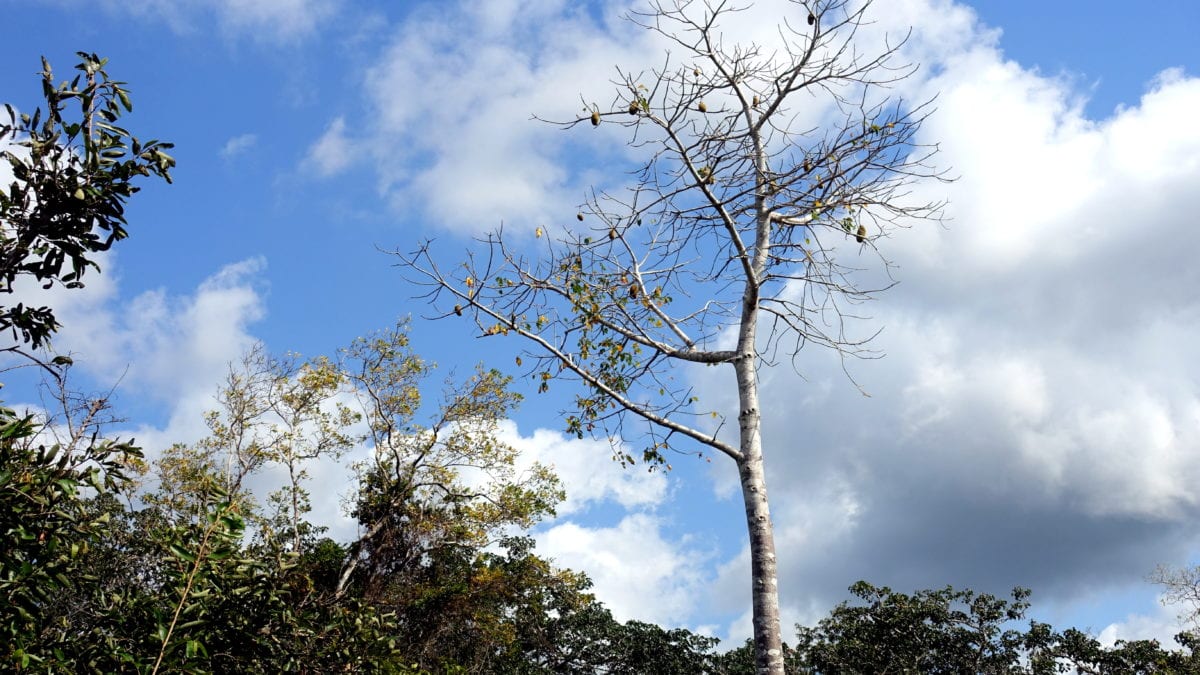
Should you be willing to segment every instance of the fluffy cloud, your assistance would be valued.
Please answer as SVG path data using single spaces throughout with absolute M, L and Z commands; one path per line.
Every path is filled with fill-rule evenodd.
M 669 625 L 679 625 L 689 619 L 700 605 L 707 574 L 705 567 L 711 555 L 688 540 L 671 540 L 663 534 L 664 523 L 659 517 L 640 513 L 626 516 L 614 527 L 586 527 L 572 521 L 562 522 L 537 535 L 538 550 L 561 566 L 586 571 L 593 581 L 595 594 L 613 613 L 618 620 L 635 619 Z
M 1129 641 L 1140 640 L 1157 640 L 1160 644 L 1169 649 L 1173 649 L 1178 647 L 1174 637 L 1181 632 L 1177 618 L 1167 612 L 1163 612 L 1157 615 L 1149 616 L 1138 614 L 1129 616 L 1123 621 L 1107 625 L 1096 637 L 1104 646 L 1112 646 L 1119 640 Z
M 365 74 L 364 92 L 370 121 L 352 134 L 373 151 L 382 193 L 397 206 L 422 208 L 433 224 L 459 232 L 478 233 L 508 223 L 529 229 L 562 223 L 591 189 L 620 189 L 629 179 L 630 162 L 647 160 L 646 148 L 630 147 L 625 130 L 607 123 L 594 130 L 586 124 L 566 132 L 531 117 L 565 123 L 586 117 L 591 109 L 609 110 L 615 95 L 613 82 L 621 74 L 643 74 L 648 84 L 670 53 L 670 67 L 678 67 L 682 52 L 673 40 L 624 19 L 648 8 L 640 1 L 608 3 L 594 11 L 559 0 L 532 2 L 453 3 L 416 11 L 395 28 L 395 38 Z M 726 15 L 722 40 L 757 43 L 766 54 L 787 48 L 777 27 L 781 16 L 803 21 L 802 9 L 787 0 L 765 0 Z M 829 114 L 841 115 L 833 101 L 817 98 L 791 111 L 794 128 L 809 128 Z M 941 1 L 939 9 L 951 35 L 974 17 L 970 12 Z M 891 24 L 869 29 L 873 37 L 902 37 L 908 27 Z M 930 35 L 927 41 L 914 40 L 906 56 L 918 58 L 928 43 L 944 44 L 944 36 Z
M 565 150 L 568 134 L 530 117 L 535 114 L 554 120 L 579 119 L 585 105 L 609 105 L 614 63 L 648 62 L 628 55 L 648 51 L 644 34 L 625 23 L 598 19 L 581 6 L 550 0 L 536 3 L 469 3 L 418 10 L 395 30 L 395 38 L 365 75 L 365 96 L 371 122 L 353 133 L 373 149 L 382 193 L 395 204 L 420 205 L 432 222 L 466 233 L 492 229 L 503 222 L 545 225 L 563 221 L 583 196 L 585 186 L 607 179 L 572 163 Z M 594 158 L 625 152 L 623 136 L 604 125 L 597 129 L 576 130 L 569 135 Z M 618 15 L 620 6 L 605 6 L 605 18 Z
M 1200 207 L 1200 130 L 1186 120 L 1200 102 L 1200 80 L 1167 70 L 1151 84 L 1139 102 L 1099 121 L 1084 116 L 1079 94 L 1061 79 L 1047 77 L 1005 60 L 985 29 L 956 19 L 949 49 L 927 52 L 935 76 L 904 85 L 916 93 L 940 92 L 938 111 L 923 131 L 927 140 L 941 143 L 941 162 L 960 177 L 954 184 L 921 186 L 919 196 L 949 197 L 946 226 L 919 223 L 879 243 L 902 282 L 872 306 L 886 360 L 851 365 L 851 371 L 872 397 L 864 398 L 845 378 L 835 355 L 815 351 L 800 355 L 801 379 L 784 367 L 763 374 L 764 436 L 778 532 L 783 594 L 793 613 L 805 615 L 815 599 L 827 606 L 858 577 L 906 589 L 953 584 L 998 592 L 1017 584 L 1033 587 L 1042 601 L 1061 601 L 1141 577 L 1160 562 L 1180 561 L 1197 541 L 1200 506 L 1200 365 L 1191 346 L 1200 330 L 1199 270 L 1190 257 L 1200 240 L 1193 216 Z M 735 404 L 723 373 L 703 373 L 704 400 Z M 734 488 L 729 477 L 718 477 L 719 494 Z
M 651 508 L 660 504 L 667 498 L 669 485 L 666 474 L 660 471 L 652 473 L 642 468 L 625 469 L 612 459 L 613 450 L 606 441 L 567 438 L 562 433 L 545 429 L 536 429 L 530 437 L 520 437 L 514 422 L 506 421 L 501 424 L 500 438 L 521 451 L 520 461 L 526 465 L 536 462 L 552 467 L 562 482 L 567 494 L 566 501 L 556 510 L 561 517 L 585 511 L 591 505 L 608 502 L 614 503 L 627 510 L 637 510 Z
M 876 343 L 889 358 L 849 367 L 872 397 L 864 398 L 846 379 L 836 355 L 812 351 L 800 355 L 801 379 L 785 367 L 763 372 L 764 434 L 779 539 L 782 587 L 791 617 L 815 617 L 858 577 L 906 588 L 954 583 L 999 593 L 1018 583 L 1059 601 L 1144 574 L 1157 562 L 1175 560 L 1196 541 L 1200 477 L 1200 366 L 1190 348 L 1200 326 L 1200 268 L 1189 260 L 1200 239 L 1189 215 L 1200 209 L 1200 128 L 1188 121 L 1200 101 L 1200 80 L 1167 70 L 1150 85 L 1141 101 L 1102 120 L 1085 117 L 1082 97 L 1069 79 L 1046 76 L 1004 58 L 998 32 L 980 24 L 971 9 L 948 0 L 877 2 L 863 41 L 906 33 L 915 16 L 921 17 L 902 53 L 922 68 L 893 90 L 908 100 L 938 99 L 922 138 L 941 147 L 940 161 L 958 181 L 914 186 L 913 199 L 950 200 L 945 226 L 922 222 L 878 242 L 902 282 L 872 307 L 875 316 L 862 330 L 887 329 Z M 527 119 L 532 112 L 559 120 L 579 115 L 583 102 L 607 102 L 611 67 L 659 62 L 662 43 L 625 23 L 585 13 L 549 0 L 515 11 L 513 3 L 443 7 L 413 14 L 364 78 L 372 127 L 357 132 L 370 141 L 383 192 L 400 202 L 421 204 L 430 220 L 461 231 L 487 230 L 502 222 L 553 224 L 592 184 L 613 185 L 612 177 L 588 169 L 631 156 L 610 124 L 563 135 Z M 735 557 L 719 569 L 714 604 L 727 613 L 745 606 L 744 567 Z M 695 378 L 703 399 L 732 412 L 737 402 L 725 372 L 710 368 Z M 725 37 L 773 42 L 772 22 L 738 14 Z M 561 524 L 555 531 L 570 541 L 621 546 L 609 532 Z M 563 562 L 633 574 L 619 554 L 603 562 L 583 555 Z M 731 468 L 717 462 L 714 485 L 719 497 L 736 490 Z M 781 16 L 779 6 L 764 2 L 754 10 Z
M 247 327 L 264 316 L 258 274 L 266 263 L 260 258 L 227 265 L 199 285 L 194 295 L 174 298 L 162 290 L 150 290 L 122 303 L 117 292 L 119 274 L 114 274 L 110 258 L 101 263 L 106 273 L 90 276 L 87 287 L 80 291 L 58 290 L 49 300 L 64 327 L 53 341 L 57 350 L 74 354 L 99 380 L 124 378 L 125 384 L 161 401 L 176 402 L 202 391 L 210 396 L 228 363 L 237 359 L 254 341 Z

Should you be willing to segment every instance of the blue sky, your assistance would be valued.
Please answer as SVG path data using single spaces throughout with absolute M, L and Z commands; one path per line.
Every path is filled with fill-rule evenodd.
M 1184 0 L 1149 3 L 878 0 L 877 31 L 914 31 L 909 50 L 923 68 L 899 93 L 940 98 L 926 132 L 960 181 L 920 188 L 951 202 L 947 227 L 920 226 L 889 240 L 901 283 L 872 306 L 886 360 L 854 365 L 853 374 L 873 395 L 862 399 L 829 354 L 805 353 L 803 380 L 779 371 L 764 376 L 764 391 L 774 399 L 764 431 L 779 540 L 785 621 L 812 621 L 858 577 L 907 589 L 952 583 L 998 592 L 1017 584 L 1031 586 L 1042 617 L 1120 636 L 1170 635 L 1174 621 L 1142 579 L 1158 563 L 1182 564 L 1195 557 L 1200 529 L 1200 363 L 1192 346 L 1200 329 L 1199 274 L 1190 254 L 1200 242 L 1200 130 L 1193 118 L 1200 101 L 1200 50 L 1194 42 L 1200 7 Z M 408 250 L 429 237 L 451 261 L 481 233 L 502 223 L 515 230 L 569 223 L 588 187 L 628 168 L 616 130 L 562 132 L 529 120 L 606 96 L 613 67 L 655 64 L 661 47 L 618 19 L 623 3 L 358 3 L 348 0 L 1 2 L 7 29 L 0 45 L 0 99 L 25 109 L 36 105 L 40 54 L 66 77 L 78 49 L 109 56 L 111 74 L 130 83 L 135 107 L 131 129 L 177 143 L 175 186 L 150 185 L 131 205 L 130 236 L 83 293 L 60 297 L 66 329 L 55 345 L 76 354 L 91 387 L 107 388 L 128 368 L 118 396 L 128 427 L 152 452 L 170 442 L 194 440 L 224 364 L 257 339 L 276 352 L 329 353 L 355 337 L 412 314 L 414 346 L 449 370 L 512 363 L 514 345 L 467 335 L 462 323 L 422 321 L 428 310 L 380 248 Z M 748 594 L 740 503 L 730 493 L 731 466 L 677 460 L 670 476 L 617 469 L 603 444 L 565 440 L 559 431 L 560 398 L 531 396 L 506 430 L 529 455 L 556 463 L 576 501 L 538 534 L 540 550 L 595 577 L 598 593 L 618 614 L 744 637 Z M 319 489 L 334 526 L 340 483 L 331 471 Z M 718 405 L 729 398 L 722 381 L 705 373 L 694 380 Z M 36 400 L 19 381 L 4 393 L 10 403 Z

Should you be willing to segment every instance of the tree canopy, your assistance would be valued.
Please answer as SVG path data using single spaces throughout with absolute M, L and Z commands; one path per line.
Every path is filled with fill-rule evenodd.
M 106 59 L 79 51 L 78 73 L 71 80 L 57 83 L 49 62 L 42 60 L 42 94 L 46 104 L 27 114 L 5 104 L 6 122 L 0 120 L 0 161 L 6 162 L 13 175 L 12 183 L 0 187 L 0 293 L 13 294 L 19 277 L 28 277 L 47 288 L 58 284 L 77 289 L 89 268 L 100 269 L 95 256 L 126 237 L 125 202 L 139 190 L 138 179 L 155 176 L 170 182 L 170 170 L 176 161 L 166 152 L 173 144 L 155 140 L 141 141 L 119 124 L 122 115 L 134 109 L 124 82 L 110 79 L 105 69 Z M 9 331 L 15 344 L 5 347 L 10 351 L 25 343 L 36 349 L 58 328 L 52 307 L 29 307 L 19 303 L 0 307 L 0 330 Z

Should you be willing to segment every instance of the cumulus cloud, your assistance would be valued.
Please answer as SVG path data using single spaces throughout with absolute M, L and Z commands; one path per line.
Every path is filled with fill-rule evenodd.
M 416 203 L 435 224 L 462 232 L 478 232 L 509 222 L 545 225 L 563 221 L 581 199 L 585 186 L 603 177 L 589 174 L 565 153 L 566 134 L 550 125 L 531 120 L 533 114 L 556 120 L 577 119 L 585 105 L 609 105 L 614 62 L 647 60 L 626 58 L 647 46 L 628 24 L 610 20 L 622 11 L 619 5 L 605 5 L 603 18 L 596 18 L 580 6 L 554 1 L 531 3 L 464 3 L 420 9 L 394 29 L 395 37 L 364 76 L 368 125 L 354 131 L 354 138 L 372 149 L 381 191 L 389 201 L 409 208 Z M 594 158 L 624 151 L 624 140 L 614 129 L 601 128 L 571 135 Z
M 707 576 L 705 567 L 711 554 L 687 539 L 673 540 L 664 535 L 664 523 L 660 518 L 644 513 L 626 515 L 614 527 L 587 527 L 573 521 L 561 522 L 536 536 L 539 552 L 553 559 L 558 565 L 587 572 L 593 581 L 595 594 L 621 621 L 635 619 L 669 625 L 679 625 L 686 621 L 700 605 Z
M 54 337 L 55 351 L 72 354 L 79 368 L 93 381 L 106 388 L 115 385 L 118 398 L 136 394 L 139 402 L 156 401 L 166 410 L 160 423 L 143 422 L 110 430 L 115 436 L 135 439 L 151 459 L 175 443 L 194 443 L 209 434 L 203 415 L 217 406 L 216 394 L 230 368 L 258 341 L 249 329 L 266 314 L 261 280 L 267 263 L 258 257 L 226 265 L 199 284 L 191 294 L 174 295 L 160 289 L 147 291 L 127 300 L 121 297 L 119 266 L 114 256 L 106 253 L 98 258 L 106 273 L 90 276 L 84 289 L 28 289 L 22 297 L 53 306 L 64 328 Z M 357 524 L 343 512 L 342 501 L 352 482 L 351 462 L 366 457 L 364 448 L 357 448 L 341 459 L 322 458 L 309 472 L 319 478 L 308 483 L 314 522 L 329 528 L 329 535 L 345 541 L 354 538 Z M 271 467 L 252 477 L 246 486 L 262 498 L 288 481 L 285 469 Z M 349 403 L 349 394 L 343 394 L 343 402 Z
M 1178 619 L 1167 606 L 1160 605 L 1157 612 L 1149 614 L 1131 614 L 1121 621 L 1112 623 L 1100 630 L 1096 637 L 1104 646 L 1111 647 L 1119 640 L 1131 641 L 1138 640 L 1156 640 L 1166 648 L 1177 648 L 1175 636 L 1182 631 Z
M 642 468 L 626 469 L 612 459 L 613 451 L 608 441 L 569 438 L 559 432 L 546 429 L 536 429 L 530 437 L 521 437 L 514 422 L 503 421 L 500 428 L 500 438 L 521 451 L 520 462 L 526 466 L 536 461 L 552 468 L 563 484 L 567 497 L 557 510 L 560 517 L 578 513 L 595 504 L 614 503 L 627 510 L 651 509 L 667 500 L 669 487 L 667 475 L 661 471 L 651 473 Z
M 952 26 L 931 26 L 952 48 L 925 52 L 935 67 L 905 86 L 918 93 L 940 92 L 937 113 L 923 130 L 927 141 L 942 143 L 940 161 L 961 178 L 951 185 L 919 186 L 920 195 L 950 198 L 945 227 L 921 223 L 879 243 L 902 283 L 873 304 L 870 325 L 886 328 L 875 344 L 888 358 L 850 366 L 871 397 L 865 399 L 846 379 L 835 355 L 814 351 L 800 355 L 801 379 L 785 366 L 763 374 L 764 438 L 777 527 L 782 591 L 792 613 L 806 614 L 815 598 L 827 608 L 858 577 L 908 590 L 951 583 L 999 593 L 1014 585 L 1032 586 L 1042 601 L 1062 602 L 1143 576 L 1159 562 L 1180 560 L 1197 541 L 1200 506 L 1200 366 L 1190 346 L 1200 330 L 1199 269 L 1190 258 L 1200 240 L 1193 215 L 1200 206 L 1200 130 L 1185 121 L 1200 102 L 1200 80 L 1169 70 L 1152 82 L 1141 100 L 1103 119 L 1089 119 L 1071 82 L 1032 71 L 1004 58 L 987 29 L 956 19 Z M 704 398 L 734 410 L 736 392 L 720 373 L 705 372 L 698 378 Z M 735 488 L 730 469 L 716 478 L 719 495 Z M 725 590 L 730 602 L 744 601 L 744 591 Z M 920 15 L 938 16 L 929 2 Z
M 163 426 L 140 425 L 130 431 L 151 454 L 176 442 L 190 442 L 205 434 L 202 413 L 213 407 L 213 395 L 230 362 L 237 360 L 255 341 L 248 328 L 264 315 L 260 274 L 266 263 L 257 258 L 227 265 L 202 282 L 191 295 L 174 296 L 161 289 L 147 291 L 128 299 L 121 296 L 119 259 L 113 253 L 104 253 L 93 257 L 104 272 L 87 274 L 83 289 L 66 289 L 59 286 L 46 290 L 26 279 L 19 280 L 17 292 L 26 304 L 53 306 L 62 328 L 51 341 L 55 353 L 71 354 L 82 374 L 103 390 L 116 386 L 117 396 L 134 392 L 142 404 L 165 406 L 167 421 Z
M 1200 128 L 1189 121 L 1200 100 L 1200 80 L 1171 69 L 1150 83 L 1143 99 L 1100 120 L 1084 115 L 1085 98 L 1070 77 L 1049 76 L 1004 58 L 1000 32 L 981 24 L 972 10 L 951 0 L 901 0 L 875 4 L 863 43 L 906 34 L 914 16 L 921 16 L 901 55 L 922 68 L 893 90 L 910 102 L 938 98 L 922 139 L 941 146 L 939 161 L 958 181 L 915 186 L 913 199 L 950 200 L 945 227 L 923 222 L 878 242 L 902 282 L 871 307 L 886 360 L 849 365 L 872 398 L 861 397 L 832 353 L 801 353 L 798 378 L 787 366 L 762 372 L 767 459 L 780 547 L 781 584 L 790 617 L 816 617 L 859 577 L 908 589 L 952 583 L 1000 593 L 1017 584 L 1032 586 L 1041 598 L 1068 599 L 1122 579 L 1141 578 L 1155 563 L 1176 559 L 1196 541 L 1200 477 L 1200 367 L 1190 347 L 1200 326 L 1200 268 L 1189 259 L 1200 238 L 1190 219 L 1200 206 Z M 552 224 L 573 211 L 588 185 L 610 186 L 620 181 L 595 169 L 633 156 L 612 124 L 564 134 L 527 118 L 573 119 L 589 103 L 610 101 L 612 68 L 658 65 L 664 44 L 616 18 L 623 7 L 610 6 L 599 16 L 550 0 L 533 4 L 497 3 L 453 5 L 413 12 L 364 77 L 368 126 L 348 132 L 337 118 L 325 135 L 370 147 L 383 194 L 398 203 L 419 204 L 429 222 L 467 233 L 508 223 Z M 740 558 L 723 561 L 714 586 L 714 605 L 733 615 L 747 604 Z M 737 397 L 721 368 L 694 377 L 703 399 L 731 413 Z M 777 40 L 772 22 L 750 13 L 735 16 L 725 39 Z M 612 529 L 558 524 L 559 550 L 575 550 L 570 542 L 608 543 Z M 734 499 L 736 472 L 717 461 L 713 486 L 719 498 Z M 618 576 L 627 559 L 578 556 L 564 564 L 610 566 Z M 538 454 L 562 438 L 538 431 L 524 442 Z M 591 489 L 620 501 L 623 487 L 606 482 L 572 497 L 587 501 Z M 754 10 L 782 17 L 780 5 L 767 2 Z
M 532 118 L 568 122 L 587 117 L 592 109 L 610 110 L 618 71 L 651 81 L 653 68 L 678 67 L 684 55 L 674 41 L 624 19 L 627 15 L 648 9 L 644 2 L 605 3 L 594 11 L 559 0 L 532 2 L 451 3 L 415 12 L 394 28 L 395 37 L 364 76 L 365 126 L 353 134 L 372 150 L 382 193 L 397 206 L 422 208 L 432 224 L 459 232 L 476 233 L 506 223 L 533 228 L 561 224 L 591 189 L 620 189 L 628 183 L 627 163 L 648 158 L 644 148 L 629 147 L 626 131 L 613 124 L 585 125 L 566 131 Z M 721 34 L 725 42 L 755 42 L 766 54 L 786 48 L 777 27 L 781 16 L 803 23 L 803 8 L 784 0 L 765 0 L 728 15 Z M 826 115 L 839 113 L 832 101 L 815 99 L 791 110 L 795 128 L 810 128 Z M 970 10 L 947 9 L 946 21 L 970 22 Z M 906 31 L 889 24 L 887 30 L 872 30 L 872 36 L 899 38 Z M 930 36 L 929 41 L 941 44 L 942 36 Z
M 79 361 L 102 378 L 117 378 L 124 372 L 127 384 L 161 401 L 177 401 L 194 393 L 198 389 L 211 389 L 230 362 L 237 359 L 254 341 L 247 328 L 265 314 L 258 275 L 266 261 L 256 258 L 227 265 L 199 285 L 192 296 L 174 297 L 162 290 L 146 291 L 122 303 L 117 294 L 117 276 L 110 271 L 93 277 L 84 291 L 64 291 L 52 302 L 65 329 L 55 338 L 55 348 L 78 355 Z M 96 335 L 107 336 L 102 342 L 95 339 Z

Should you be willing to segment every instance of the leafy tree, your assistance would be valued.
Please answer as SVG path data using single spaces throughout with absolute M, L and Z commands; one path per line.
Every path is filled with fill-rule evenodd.
M 359 465 L 360 481 L 353 512 L 363 531 L 351 545 L 335 591 L 338 597 L 351 593 L 397 614 L 412 657 L 433 668 L 449 644 L 469 645 L 477 654 L 512 640 L 511 625 L 496 608 L 495 594 L 516 587 L 527 600 L 534 588 L 506 572 L 493 585 L 498 570 L 513 571 L 538 562 L 518 545 L 506 561 L 481 552 L 490 544 L 504 542 L 510 527 L 528 528 L 552 511 L 563 495 L 555 476 L 541 464 L 518 467 L 516 450 L 497 439 L 497 424 L 521 398 L 507 389 L 509 378 L 493 370 L 480 369 L 462 382 L 447 382 L 441 401 L 431 405 L 423 402 L 422 389 L 434 368 L 411 352 L 404 323 L 393 328 L 357 341 L 344 352 L 341 367 L 360 402 L 373 456 Z M 573 584 L 570 576 L 559 578 L 546 567 L 532 577 L 548 585 Z M 504 611 L 517 611 L 518 602 Z
M 567 611 L 555 604 L 554 611 L 533 617 L 539 628 L 534 634 L 541 639 L 533 643 L 528 642 L 528 632 L 522 634 L 520 651 L 516 653 L 516 659 L 502 662 L 495 672 L 515 673 L 641 675 L 647 674 L 710 673 L 723 675 L 735 672 L 721 668 L 722 657 L 713 652 L 719 640 L 682 629 L 665 629 L 656 625 L 638 621 L 618 622 L 602 604 L 592 601 Z M 748 663 L 753 671 L 753 655 L 751 650 Z
M 1021 627 L 1030 606 L 1028 589 L 1014 589 L 1011 600 L 966 590 L 922 590 L 909 595 L 860 581 L 850 588 L 859 601 L 840 604 L 814 627 L 798 627 L 798 641 L 791 670 L 796 673 L 897 673 L 1016 674 L 1045 675 L 1065 673 L 1100 675 L 1168 673 L 1200 673 L 1200 659 L 1195 654 L 1196 638 L 1184 633 L 1178 638 L 1183 649 L 1170 652 L 1153 640 L 1119 641 L 1111 647 L 1104 647 L 1096 638 L 1073 628 L 1058 633 L 1048 624 L 1028 620 L 1026 628 Z
M 61 598 L 79 595 L 94 579 L 80 562 L 105 535 L 107 519 L 90 511 L 85 491 L 107 496 L 125 480 L 128 461 L 139 456 L 138 450 L 126 442 L 100 441 L 77 448 L 31 443 L 40 429 L 31 416 L 19 416 L 10 409 L 0 408 L 0 595 L 0 630 L 3 634 L 1 658 L 8 668 L 22 669 L 66 658 L 59 655 L 72 648 L 77 637 L 57 623 L 47 609 Z
M 268 355 L 262 345 L 254 345 L 229 371 L 217 395 L 218 408 L 205 414 L 209 435 L 192 446 L 177 446 L 166 450 L 156 463 L 159 489 L 148 498 L 177 517 L 194 517 L 196 509 L 203 510 L 203 500 L 215 485 L 238 501 L 240 511 L 251 521 L 260 542 L 277 552 L 288 550 L 299 553 L 321 533 L 303 519 L 311 509 L 305 484 L 310 478 L 308 464 L 326 458 L 337 459 L 362 438 L 349 431 L 361 416 L 338 399 L 346 377 L 328 358 L 303 359 L 292 353 L 281 358 Z M 269 514 L 245 486 L 245 481 L 269 466 L 284 469 L 288 482 L 268 496 Z
M 14 178 L 9 185 L 0 186 L 0 292 L 12 294 L 18 277 L 29 276 L 47 288 L 59 283 L 68 288 L 81 287 L 87 268 L 99 268 L 93 257 L 127 236 L 124 203 L 140 189 L 135 183 L 140 177 L 157 176 L 169 181 L 174 159 L 165 152 L 173 145 L 155 140 L 142 142 L 117 123 L 133 106 L 123 82 L 110 79 L 104 68 L 108 60 L 80 51 L 79 73 L 69 82 L 56 83 L 49 63 L 43 57 L 41 77 L 45 109 L 37 108 L 32 114 L 20 113 L 6 103 L 7 123 L 0 122 L 0 161 L 7 162 Z M 28 307 L 19 302 L 14 306 L 0 306 L 0 330 L 10 330 L 16 344 L 4 349 L 17 352 L 21 344 L 41 347 L 59 326 L 50 307 Z M 77 105 L 74 116 L 68 110 Z
M 811 672 L 868 673 L 1013 673 L 1025 640 L 1019 630 L 1004 630 L 1005 625 L 1022 619 L 1029 606 L 1027 589 L 1014 589 L 1011 601 L 984 594 L 950 589 L 919 591 L 911 596 L 859 581 L 850 590 L 863 604 L 842 603 L 814 628 L 799 628 L 798 661 Z
M 634 13 L 631 20 L 666 39 L 674 47 L 662 67 L 638 73 L 619 72 L 617 96 L 607 104 L 588 103 L 578 118 L 561 123 L 566 127 L 618 124 L 628 131 L 632 148 L 645 149 L 650 158 L 633 172 L 638 183 L 625 193 L 595 193 L 576 217 L 582 224 L 547 243 L 537 259 L 526 259 L 500 231 L 487 239 L 488 250 L 452 271 L 443 271 L 427 245 L 410 254 L 396 253 L 447 315 L 469 315 L 483 335 L 520 335 L 532 350 L 526 355 L 543 392 L 555 381 L 570 380 L 582 385 L 565 423 L 570 433 L 614 436 L 642 431 L 647 441 L 641 459 L 654 465 L 666 463 L 667 449 L 715 451 L 729 458 L 740 479 L 750 544 L 755 640 L 759 672 L 781 673 L 783 665 L 774 538 L 767 491 L 757 373 L 779 353 L 794 355 L 807 343 L 831 348 L 841 356 L 868 354 L 864 340 L 847 332 L 851 306 L 872 296 L 875 288 L 854 275 L 862 254 L 877 254 L 890 229 L 916 217 L 936 217 L 937 205 L 913 204 L 904 187 L 913 179 L 936 175 L 925 163 L 932 150 L 915 141 L 928 107 L 889 100 L 884 88 L 912 71 L 896 61 L 896 43 L 866 55 L 855 38 L 870 2 L 820 0 L 792 3 L 779 28 L 780 45 L 731 44 L 722 32 L 722 23 L 741 9 L 728 2 L 653 1 L 649 13 Z M 704 407 L 675 367 L 727 366 L 739 398 L 735 440 L 729 441 L 721 411 Z M 618 450 L 617 460 L 632 464 L 636 457 Z M 810 128 L 812 117 L 821 118 L 823 126 Z

